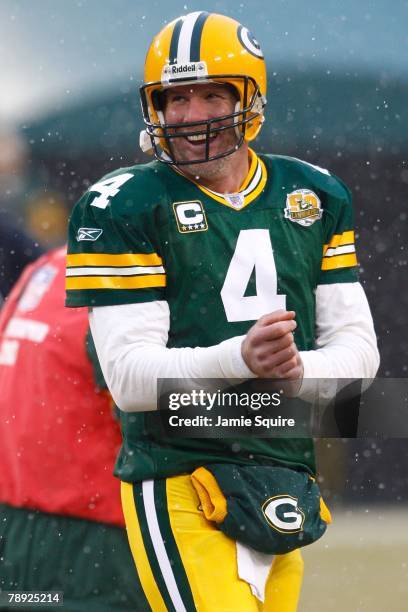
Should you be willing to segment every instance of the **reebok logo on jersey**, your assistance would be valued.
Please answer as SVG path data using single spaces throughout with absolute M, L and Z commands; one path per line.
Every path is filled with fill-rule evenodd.
M 103 232 L 103 230 L 98 228 L 89 228 L 83 227 L 78 229 L 77 235 L 76 237 L 77 241 L 95 241 L 100 237 Z
M 322 217 L 321 201 L 313 191 L 306 189 L 298 189 L 288 194 L 286 200 L 286 206 L 284 212 L 286 218 L 303 226 L 307 227 L 311 225 L 316 221 Z
M 289 495 L 281 495 L 267 499 L 262 506 L 262 510 L 265 517 L 270 526 L 282 533 L 295 533 L 302 530 L 305 517 L 303 512 L 298 507 L 298 499 Z
M 179 232 L 183 234 L 187 233 L 204 231 L 208 230 L 208 226 L 203 206 L 200 201 L 190 201 L 186 202 L 179 202 L 173 203 L 173 208 Z

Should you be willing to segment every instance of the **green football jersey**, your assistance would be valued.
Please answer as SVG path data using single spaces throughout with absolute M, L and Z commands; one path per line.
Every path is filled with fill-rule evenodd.
M 67 305 L 72 307 L 124 304 L 166 300 L 170 311 L 169 347 L 207 347 L 246 332 L 261 315 L 282 308 L 296 311 L 295 341 L 299 350 L 313 350 L 315 335 L 315 289 L 319 284 L 357 281 L 357 271 L 350 192 L 341 181 L 324 170 L 293 158 L 273 155 L 258 156 L 252 152 L 249 175 L 238 194 L 217 194 L 187 178 L 175 169 L 158 162 L 117 170 L 91 187 L 75 207 L 70 220 L 67 265 Z M 201 439 L 165 438 L 158 434 L 157 413 L 121 413 L 124 443 L 115 470 L 122 480 L 133 481 L 188 472 L 201 465 L 216 462 L 282 464 L 315 472 L 313 444 L 310 439 Z

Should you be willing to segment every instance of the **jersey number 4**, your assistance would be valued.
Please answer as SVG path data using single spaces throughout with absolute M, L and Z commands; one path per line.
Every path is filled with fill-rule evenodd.
M 256 320 L 263 315 L 279 309 L 286 309 L 286 296 L 277 293 L 277 275 L 270 235 L 268 229 L 251 229 L 249 230 L 241 230 L 227 273 L 221 292 L 221 297 L 228 322 L 234 322 Z M 107 207 L 111 198 L 117 194 L 123 184 L 134 176 L 130 173 L 124 173 L 100 182 L 90 187 L 89 191 L 97 191 L 100 195 L 92 200 L 91 205 L 103 209 Z M 244 296 L 254 269 L 256 280 L 256 295 L 250 296 Z
M 109 198 L 114 197 L 119 191 L 121 186 L 135 175 L 128 173 L 124 173 L 114 177 L 106 179 L 105 180 L 95 184 L 89 188 L 89 192 L 97 191 L 100 195 L 92 200 L 91 205 L 98 208 L 105 209 L 110 202 Z
M 265 229 L 241 230 L 239 235 L 234 253 L 230 263 L 221 293 L 222 300 L 228 321 L 232 322 L 256 320 L 261 316 L 276 310 L 286 308 L 286 296 L 277 293 L 277 274 L 269 230 Z M 248 284 L 255 268 L 256 295 L 245 296 Z

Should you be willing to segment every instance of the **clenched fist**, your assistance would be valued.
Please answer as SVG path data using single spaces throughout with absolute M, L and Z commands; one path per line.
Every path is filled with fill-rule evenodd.
M 294 341 L 293 332 L 296 328 L 295 311 L 278 310 L 263 316 L 251 327 L 242 343 L 241 351 L 244 360 L 248 367 L 260 378 L 273 378 L 299 380 L 303 379 L 303 365 L 296 345 Z

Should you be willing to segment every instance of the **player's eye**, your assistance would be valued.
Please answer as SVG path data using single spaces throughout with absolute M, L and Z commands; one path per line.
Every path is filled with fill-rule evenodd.
M 167 104 L 174 105 L 178 105 L 182 103 L 185 99 L 184 96 L 180 95 L 174 95 L 170 97 L 169 97 L 167 101 Z

